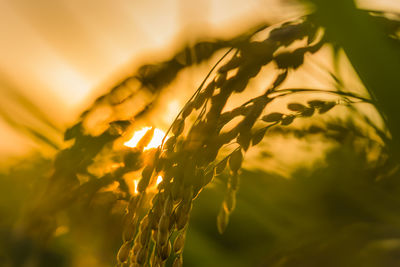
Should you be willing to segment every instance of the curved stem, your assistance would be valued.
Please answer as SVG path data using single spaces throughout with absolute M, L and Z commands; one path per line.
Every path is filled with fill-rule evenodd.
M 214 65 L 203 80 L 198 88 L 195 92 L 187 102 L 184 107 L 180 111 L 173 121 L 163 137 L 162 142 L 160 146 L 162 147 L 167 136 L 171 129 L 173 124 L 179 117 L 182 113 L 188 103 L 200 92 L 203 87 L 205 83 L 212 73 L 223 59 L 235 48 L 231 47 Z
M 297 88 L 286 88 L 288 89 L 284 89 L 278 90 L 272 93 L 274 94 L 285 93 L 271 98 L 286 96 L 292 93 L 303 93 L 301 92 L 310 93 L 324 93 L 331 94 L 348 97 L 355 98 L 367 103 L 374 104 L 374 102 L 370 99 L 361 96 L 348 92 L 333 90 L 317 89 Z

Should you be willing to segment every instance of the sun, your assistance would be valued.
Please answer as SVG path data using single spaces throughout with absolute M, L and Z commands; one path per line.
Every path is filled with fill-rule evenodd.
M 139 180 L 133 180 L 134 186 L 134 193 L 136 196 L 139 192 L 138 191 L 138 186 Z
M 160 174 L 157 178 L 156 183 L 156 185 L 159 185 L 163 180 L 163 178 Z
M 153 137 L 149 143 L 145 148 L 144 146 L 144 150 L 147 150 L 152 148 L 156 148 L 160 146 L 165 135 L 165 132 L 157 128 L 155 128 Z M 136 131 L 133 136 L 130 140 L 124 143 L 125 146 L 130 147 L 136 147 L 138 143 L 141 139 L 151 127 L 145 127 L 140 130 Z M 168 137 L 166 137 L 167 141 Z

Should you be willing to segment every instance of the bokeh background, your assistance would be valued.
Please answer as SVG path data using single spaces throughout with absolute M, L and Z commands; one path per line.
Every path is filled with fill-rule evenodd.
M 58 226 L 53 238 L 43 251 L 32 240 L 15 234 L 24 220 L 29 220 L 26 206 L 45 185 L 52 172 L 52 159 L 59 149 L 67 146 L 63 141 L 63 133 L 96 98 L 110 91 L 113 86 L 135 72 L 139 65 L 167 60 L 185 44 L 192 44 L 203 38 L 230 39 L 261 23 L 276 24 L 298 17 L 310 11 L 303 2 L 284 0 L 163 0 L 72 1 L 68 0 L 0 0 L 0 166 L 0 222 L 0 266 L 116 266 L 115 256 L 121 243 L 121 206 L 108 204 L 110 196 L 105 195 L 93 201 L 89 207 L 81 208 L 79 203 L 56 216 Z M 392 178 L 378 182 L 381 172 L 372 164 L 379 153 L 361 140 L 358 132 L 371 133 L 352 121 L 354 114 L 346 113 L 346 108 L 339 108 L 327 117 L 332 119 L 331 128 L 338 136 L 326 138 L 319 136 L 305 137 L 299 134 L 276 132 L 264 147 L 248 152 L 236 207 L 225 235 L 218 234 L 215 219 L 224 196 L 226 176 L 222 175 L 196 199 L 192 216 L 184 254 L 184 266 L 398 266 L 400 262 L 400 216 L 395 212 L 400 206 L 398 179 Z M 149 124 L 165 130 L 220 55 L 205 64 L 187 69 L 165 93 Z M 304 66 L 289 83 L 304 86 L 329 88 L 332 82 L 320 71 L 335 68 L 328 49 L 323 49 L 312 62 Z M 368 95 L 364 86 L 348 61 L 346 55 L 342 53 L 342 74 L 347 85 L 355 92 Z M 369 10 L 400 12 L 400 3 L 395 0 L 359 0 L 358 7 Z M 378 127 L 382 127 L 382 121 L 375 109 L 362 105 L 359 110 L 370 118 Z M 264 85 L 262 79 L 253 85 L 254 93 Z M 333 128 L 341 123 L 347 127 Z
M 202 37 L 232 37 L 262 22 L 277 23 L 304 14 L 304 9 L 297 1 L 265 0 L 254 0 L 246 1 L 204 0 L 200 1 L 184 0 L 145 1 L 137 0 L 97 1 L 42 0 L 33 2 L 28 0 L 1 0 L 0 5 L 1 14 L 0 23 L 1 49 L 0 53 L 1 111 L 21 118 L 16 120 L 33 122 L 28 110 L 22 111 L 18 101 L 22 96 L 30 101 L 60 127 L 64 128 L 74 122 L 79 114 L 92 103 L 95 98 L 104 93 L 143 63 L 165 58 L 172 54 L 182 43 Z M 37 146 L 5 122 L 3 117 L 1 121 L 0 157 L 4 159 L 11 155 L 20 155 Z M 363 0 L 358 2 L 360 7 L 375 10 L 400 11 L 399 3 L 395 0 Z

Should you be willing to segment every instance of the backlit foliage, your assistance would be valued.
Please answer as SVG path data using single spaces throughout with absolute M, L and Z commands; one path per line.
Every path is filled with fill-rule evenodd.
M 231 215 L 235 208 L 237 195 L 241 182 L 242 165 L 248 151 L 261 144 L 263 140 L 275 135 L 293 134 L 298 137 L 321 134 L 327 138 L 341 142 L 350 135 L 369 141 L 371 149 L 380 150 L 374 161 L 375 167 L 384 169 L 389 163 L 386 145 L 389 135 L 366 116 L 362 116 L 364 125 L 368 125 L 368 131 L 362 131 L 351 121 L 337 120 L 327 121 L 301 129 L 291 126 L 298 121 L 306 121 L 313 117 L 321 118 L 339 106 L 346 107 L 348 113 L 356 113 L 355 104 L 375 105 L 369 97 L 346 90 L 338 77 L 327 71 L 335 85 L 335 89 L 289 88 L 284 86 L 302 65 L 324 47 L 333 47 L 337 51 L 336 45 L 331 43 L 323 28 L 318 26 L 311 15 L 278 25 L 270 26 L 264 25 L 230 40 L 210 41 L 199 42 L 192 47 L 186 47 L 169 60 L 153 65 L 142 66 L 136 74 L 126 79 L 98 99 L 65 134 L 65 141 L 69 142 L 69 146 L 60 152 L 55 160 L 54 171 L 44 194 L 46 198 L 51 200 L 32 208 L 32 215 L 25 229 L 35 229 L 34 225 L 41 224 L 43 232 L 38 235 L 50 236 L 57 230 L 57 223 L 47 216 L 76 201 L 91 201 L 104 197 L 106 203 L 121 211 L 117 216 L 123 216 L 121 246 L 116 256 L 118 263 L 122 266 L 163 266 L 169 258 L 175 267 L 182 266 L 184 245 L 194 200 L 210 184 L 220 176 L 227 176 L 224 196 L 216 221 L 216 227 L 221 234 L 226 230 Z M 211 59 L 216 53 L 221 51 L 225 53 L 213 67 L 193 95 L 186 103 L 160 141 L 160 131 L 154 126 L 143 128 L 140 138 L 128 142 L 141 128 L 136 123 L 150 112 L 159 99 L 160 92 L 175 79 L 181 70 Z M 273 66 L 272 80 L 265 83 L 263 92 L 256 94 L 251 90 L 251 81 L 262 74 L 261 70 L 267 66 Z M 227 104 L 232 98 L 240 95 L 241 104 L 232 107 Z M 277 102 L 285 107 L 280 110 L 271 110 L 270 105 Z M 156 134 L 161 144 L 151 145 Z M 391 38 L 399 40 L 391 28 Z M 374 132 L 374 138 L 370 138 L 369 131 Z

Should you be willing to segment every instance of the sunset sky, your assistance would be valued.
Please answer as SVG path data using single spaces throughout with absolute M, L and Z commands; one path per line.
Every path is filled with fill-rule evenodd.
M 171 53 L 183 39 L 189 40 L 198 36 L 230 36 L 262 21 L 275 22 L 297 16 L 301 11 L 293 5 L 293 1 L 265 0 L 209 0 L 205 1 L 185 0 L 119 0 L 113 1 L 83 0 L 42 0 L 38 1 L 24 0 L 0 0 L 0 105 L 5 113 L 14 116 L 21 116 L 21 120 L 29 118 L 28 112 L 19 110 L 10 92 L 15 91 L 27 97 L 63 129 L 74 121 L 82 110 L 90 104 L 95 97 L 105 92 L 115 83 L 134 71 L 141 63 L 161 58 L 166 54 Z M 32 143 L 0 119 L 1 136 L 0 141 L 0 157 L 26 151 L 26 147 L 33 147 Z M 395 0 L 359 1 L 365 7 L 400 11 L 400 6 Z

